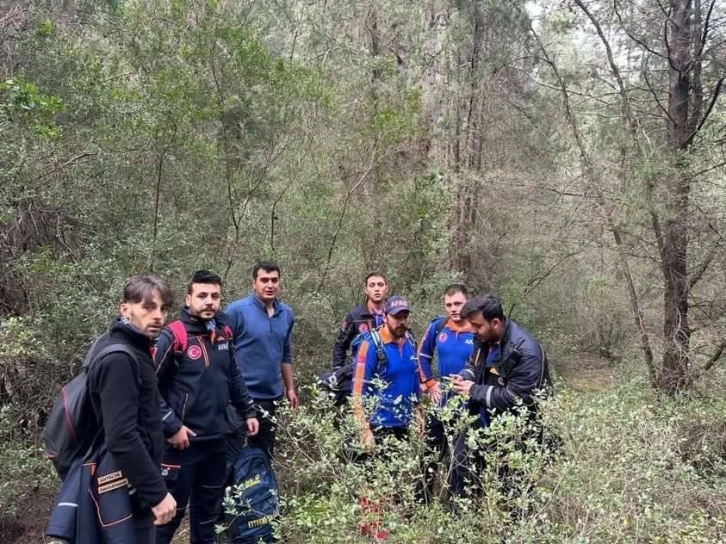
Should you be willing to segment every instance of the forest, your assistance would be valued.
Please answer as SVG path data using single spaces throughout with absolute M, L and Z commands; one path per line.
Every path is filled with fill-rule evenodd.
M 45 418 L 61 386 L 77 372 L 89 346 L 117 314 L 123 280 L 137 273 L 157 273 L 173 285 L 179 301 L 191 272 L 205 267 L 223 276 L 225 303 L 249 294 L 254 263 L 272 259 L 282 267 L 282 299 L 296 311 L 293 351 L 302 407 L 281 412 L 277 467 L 284 509 L 277 528 L 283 542 L 364 542 L 355 490 L 366 481 L 382 493 L 391 488 L 412 491 L 420 445 L 413 440 L 391 466 L 379 466 L 373 477 L 340 462 L 336 453 L 345 439 L 313 386 L 316 374 L 330 366 L 335 335 L 347 310 L 362 301 L 366 273 L 385 272 L 392 292 L 411 300 L 413 333 L 420 335 L 433 317 L 443 314 L 443 288 L 461 281 L 474 293 L 497 292 L 508 315 L 532 332 L 549 352 L 557 393 L 543 403 L 542 415 L 559 444 L 554 458 L 510 449 L 521 422 L 505 418 L 490 433 L 523 476 L 514 495 L 496 477 L 502 454 L 487 460 L 486 493 L 452 510 L 444 493 L 431 505 L 389 500 L 383 513 L 391 542 L 444 543 L 725 543 L 726 539 L 726 137 L 726 2 L 701 0 L 0 0 L 0 532 L 2 543 L 39 543 L 59 483 L 39 444 Z

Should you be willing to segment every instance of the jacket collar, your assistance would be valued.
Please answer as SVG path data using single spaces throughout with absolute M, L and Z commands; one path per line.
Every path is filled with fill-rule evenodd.
M 500 347 L 501 353 L 500 358 L 504 358 L 509 355 L 512 349 L 510 339 L 511 338 L 512 324 L 513 323 L 511 319 L 506 319 L 504 332 L 499 342 L 481 342 L 477 339 L 475 339 L 475 343 L 474 350 L 476 354 L 475 360 L 475 364 L 485 361 L 492 347 L 498 344 Z
M 450 319 L 449 317 L 442 318 L 445 320 L 444 327 L 448 327 L 448 328 L 457 333 L 472 332 L 472 328 L 468 321 L 464 319 L 458 324 Z
M 123 339 L 134 347 L 145 353 L 150 353 L 150 350 L 153 343 L 152 339 L 129 327 L 122 322 L 120 317 L 118 317 L 112 321 L 109 327 L 108 333 L 110 337 Z
M 368 300 L 364 306 L 365 309 L 367 313 L 368 313 L 372 316 L 379 315 L 384 313 L 383 310 L 379 311 L 375 310 L 371 304 L 370 300 Z
M 180 318 L 187 328 L 189 332 L 193 333 L 202 334 L 208 331 L 205 321 L 191 314 L 188 307 L 184 306 L 181 311 Z M 217 320 L 217 328 L 219 328 L 219 323 Z
M 260 309 L 267 312 L 267 308 L 264 302 L 253 292 L 251 295 L 254 304 Z M 280 303 L 277 298 L 273 300 L 273 308 L 274 312 L 273 315 L 277 315 L 280 311 Z

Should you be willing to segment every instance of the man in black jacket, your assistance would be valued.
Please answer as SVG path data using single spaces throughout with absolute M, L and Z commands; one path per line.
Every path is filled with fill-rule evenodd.
M 175 517 L 157 531 L 157 544 L 168 544 L 182 520 L 188 502 L 190 509 L 191 544 L 211 544 L 216 542 L 215 524 L 220 515 L 226 479 L 227 435 L 233 424 L 226 415 L 230 400 L 245 423 L 249 435 L 255 435 L 259 429 L 256 413 L 236 361 L 232 332 L 220 312 L 222 279 L 217 275 L 204 270 L 195 273 L 189 283 L 180 320 L 169 324 L 157 340 L 155 360 L 161 399 L 160 407 L 164 433 L 168 441 L 162 466 L 167 485 L 179 505 Z
M 544 351 L 539 342 L 513 320 L 505 318 L 500 300 L 494 294 L 472 298 L 462 307 L 461 316 L 469 322 L 476 336 L 472 357 L 462 373 L 452 377 L 453 386 L 457 393 L 468 396 L 470 401 L 470 410 L 479 415 L 474 427 L 487 426 L 491 418 L 505 412 L 518 411 L 531 415 L 536 414 L 535 393 L 551 386 L 548 364 Z M 462 493 L 464 482 L 471 477 L 466 462 L 465 440 L 462 435 L 457 442 L 451 483 L 452 493 Z
M 137 354 L 138 363 L 125 353 L 114 351 L 98 361 L 88 370 L 88 388 L 90 399 L 102 430 L 106 449 L 111 453 L 130 486 L 131 505 L 136 528 L 136 544 L 152 544 L 155 540 L 155 526 L 167 523 L 175 513 L 176 501 L 168 491 L 160 473 L 160 465 L 163 449 L 163 438 L 155 369 L 150 353 L 153 340 L 160 334 L 173 299 L 172 292 L 161 279 L 153 276 L 135 276 L 125 284 L 119 318 L 111 324 L 107 337 L 98 342 L 99 351 L 112 343 L 127 343 Z
M 376 272 L 372 272 L 365 278 L 365 290 L 366 300 L 365 304 L 353 308 L 346 316 L 336 339 L 333 354 L 333 369 L 337 369 L 346 365 L 347 353 L 351 346 L 352 341 L 360 334 L 377 328 L 384 323 L 384 309 L 388 288 L 387 280 L 383 274 Z M 351 353 L 351 361 L 355 354 Z

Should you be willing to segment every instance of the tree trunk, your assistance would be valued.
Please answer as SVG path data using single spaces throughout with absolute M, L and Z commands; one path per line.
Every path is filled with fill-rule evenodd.
M 693 56 L 693 34 L 691 30 L 691 20 L 692 9 L 690 0 L 673 0 L 670 19 L 667 24 L 669 36 L 669 91 L 667 129 L 668 147 L 673 159 L 672 179 L 666 183 L 666 212 L 660 229 L 662 238 L 659 245 L 664 283 L 664 342 L 663 367 L 659 380 L 659 387 L 671 393 L 688 386 L 691 380 L 690 363 L 690 330 L 688 318 L 689 302 L 689 282 L 687 262 L 688 240 L 688 221 L 690 182 L 684 171 L 683 154 L 689 143 L 689 94 L 691 83 L 691 72 L 696 61 Z
M 442 105 L 444 98 L 441 71 L 441 53 L 443 49 L 443 35 L 447 22 L 447 15 L 441 0 L 430 0 L 426 14 L 427 20 L 427 27 L 426 66 L 424 70 L 422 84 L 424 109 L 426 113 L 427 127 L 425 139 L 425 151 L 428 159 L 436 165 L 445 164 L 445 145 L 439 133 L 439 125 L 442 115 Z

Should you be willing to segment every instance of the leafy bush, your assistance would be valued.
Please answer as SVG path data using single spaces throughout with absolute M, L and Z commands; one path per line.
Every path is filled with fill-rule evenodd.
M 726 534 L 726 487 L 721 476 L 726 465 L 720 449 L 718 423 L 723 424 L 724 400 L 662 399 L 655 397 L 641 380 L 635 379 L 607 392 L 587 397 L 565 388 L 555 399 L 542 403 L 542 418 L 548 431 L 563 440 L 556 458 L 539 447 L 522 447 L 521 438 L 529 423 L 521 417 L 502 416 L 488 429 L 470 437 L 469 441 L 486 459 L 485 467 L 479 475 L 484 495 L 451 501 L 445 489 L 446 470 L 438 471 L 438 494 L 428 507 L 415 499 L 426 457 L 423 441 L 412 432 L 410 440 L 376 445 L 377 457 L 364 463 L 355 462 L 355 423 L 350 416 L 339 415 L 326 399 L 313 395 L 313 400 L 295 413 L 284 407 L 279 414 L 280 448 L 277 462 L 285 512 L 277 529 L 286 542 L 344 542 L 367 541 L 360 533 L 361 523 L 375 521 L 389 534 L 389 542 L 705 542 L 721 542 Z M 467 421 L 448 406 L 442 415 L 452 438 Z M 513 486 L 500 477 L 504 463 L 517 475 Z M 363 495 L 378 506 L 378 512 L 365 512 L 359 500 Z

